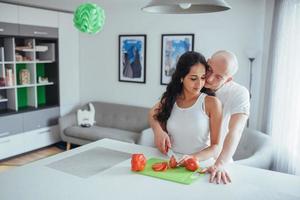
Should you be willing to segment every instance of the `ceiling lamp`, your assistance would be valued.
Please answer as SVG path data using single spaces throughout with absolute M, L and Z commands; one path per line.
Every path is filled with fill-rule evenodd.
M 188 14 L 207 13 L 223 11 L 227 10 L 231 8 L 224 0 L 151 0 L 149 4 L 141 9 L 143 10 L 143 11 L 151 13 L 170 14 Z

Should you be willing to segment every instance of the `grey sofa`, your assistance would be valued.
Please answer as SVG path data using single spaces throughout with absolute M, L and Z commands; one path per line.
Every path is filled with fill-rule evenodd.
M 267 135 L 259 131 L 251 129 L 245 128 L 244 130 L 236 151 L 233 157 L 233 159 L 236 163 L 254 167 L 265 169 L 270 169 L 272 164 L 273 156 L 273 150 L 271 142 L 270 136 Z M 141 136 L 138 142 L 138 144 L 155 147 L 154 143 L 153 132 L 151 128 L 150 128 L 143 131 Z
M 249 166 L 265 169 L 271 169 L 273 162 L 273 146 L 271 141 L 271 137 L 259 131 L 247 128 L 245 128 L 243 133 L 239 144 L 235 153 L 233 157 L 233 160 L 237 163 Z
M 67 149 L 69 149 L 71 143 L 81 145 L 104 138 L 109 138 L 132 143 L 155 147 L 153 133 L 151 128 L 149 128 L 147 117 L 150 108 L 137 107 L 133 106 L 99 102 L 92 102 L 95 108 L 95 119 L 96 123 L 93 127 L 87 128 L 83 128 L 77 125 L 76 113 L 71 113 L 59 119 L 60 132 L 62 140 L 68 143 Z M 232 159 L 237 163 L 260 168 L 267 169 L 271 168 L 273 157 L 271 141 L 269 136 L 261 132 L 251 129 L 245 128 L 241 138 L 240 142 Z M 81 108 L 87 109 L 87 105 Z
M 112 103 L 96 102 L 90 102 L 94 105 L 95 111 L 95 123 L 93 127 L 87 128 L 81 127 L 77 125 L 77 117 L 76 112 L 71 113 L 64 116 L 59 119 L 59 123 L 61 139 L 67 143 L 67 149 L 70 149 L 70 144 L 74 144 L 83 145 L 88 143 L 94 141 L 105 138 L 109 138 L 127 142 L 132 143 L 136 143 L 139 141 L 140 133 L 145 129 L 149 127 L 147 117 L 148 111 L 149 113 L 149 108 L 117 104 Z M 87 104 L 80 109 L 88 109 Z

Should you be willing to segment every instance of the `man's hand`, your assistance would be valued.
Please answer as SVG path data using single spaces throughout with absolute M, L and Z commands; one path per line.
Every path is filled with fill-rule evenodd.
M 167 154 L 169 148 L 171 148 L 171 144 L 169 135 L 166 132 L 162 130 L 155 132 L 154 137 L 156 147 L 164 154 Z
M 218 167 L 215 165 L 213 165 L 209 167 L 202 170 L 201 173 L 210 173 L 210 177 L 209 182 L 212 183 L 216 182 L 214 183 L 220 184 L 222 181 L 224 184 L 231 183 L 231 180 L 229 174 L 224 168 Z

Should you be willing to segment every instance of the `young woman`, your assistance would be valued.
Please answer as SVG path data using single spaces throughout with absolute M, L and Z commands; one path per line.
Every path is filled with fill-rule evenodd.
M 200 53 L 194 52 L 185 52 L 179 59 L 174 73 L 171 80 L 162 96 L 160 102 L 156 104 L 155 108 L 154 119 L 158 121 L 165 130 L 165 136 L 169 139 L 159 137 L 168 142 L 167 147 L 171 147 L 175 152 L 196 157 L 200 161 L 216 156 L 219 142 L 222 117 L 222 106 L 219 100 L 215 97 L 209 96 L 201 91 L 205 83 L 206 73 L 208 70 L 208 65 L 204 57 Z

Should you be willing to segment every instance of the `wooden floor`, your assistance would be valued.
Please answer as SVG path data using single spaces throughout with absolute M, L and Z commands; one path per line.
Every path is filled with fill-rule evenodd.
M 20 166 L 24 165 L 31 162 L 44 158 L 57 154 L 63 152 L 63 150 L 55 146 L 52 146 L 44 148 L 41 149 L 17 156 L 10 159 L 7 159 L 3 161 L 0 161 L 0 173 L 7 170 Z

